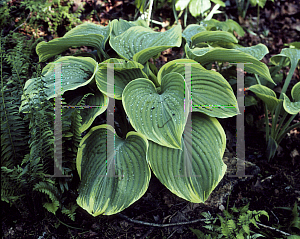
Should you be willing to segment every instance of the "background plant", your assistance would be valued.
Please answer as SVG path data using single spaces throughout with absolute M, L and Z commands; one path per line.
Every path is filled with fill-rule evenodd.
M 300 123 L 290 125 L 294 118 L 299 114 L 300 108 L 300 83 L 298 83 L 292 88 L 291 95 L 293 100 L 292 103 L 287 95 L 286 96 L 288 86 L 290 83 L 293 74 L 298 64 L 300 57 L 300 50 L 293 47 L 293 44 L 291 44 L 291 48 L 286 48 L 282 50 L 280 54 L 271 58 L 271 62 L 275 65 L 281 66 L 285 66 L 289 65 L 290 67 L 289 73 L 282 88 L 279 99 L 277 99 L 275 92 L 267 87 L 262 85 L 258 77 L 256 75 L 257 85 L 250 86 L 249 90 L 253 91 L 265 104 L 265 112 L 266 132 L 267 150 L 267 154 L 268 160 L 272 159 L 275 155 L 278 146 L 282 140 L 291 129 L 295 128 L 300 126 Z M 269 128 L 269 119 L 267 118 L 269 110 L 272 117 L 272 125 L 270 130 Z M 287 121 L 286 119 L 289 114 L 291 115 Z
M 74 13 L 70 13 L 70 10 L 74 3 L 74 1 L 57 0 L 51 1 L 41 0 L 33 1 L 29 0 L 21 1 L 13 1 L 5 0 L 0 2 L 0 7 L 1 19 L 0 24 L 1 28 L 14 26 L 22 29 L 29 34 L 34 33 L 35 37 L 39 36 L 37 30 L 43 25 L 45 31 L 55 36 L 58 32 L 58 28 L 63 28 L 67 31 L 81 22 L 79 18 L 82 10 L 82 4 L 80 4 L 78 8 Z M 12 16 L 16 15 L 20 16 L 15 20 Z
M 278 225 L 278 229 L 283 229 L 283 228 L 288 230 L 288 232 L 295 234 L 299 234 L 300 230 L 300 208 L 297 204 L 296 202 L 295 202 L 293 207 L 277 207 L 276 209 L 280 214 L 283 219 L 279 226 Z
M 49 211 L 55 214 L 58 208 L 64 213 L 74 220 L 74 212 L 76 205 L 71 202 L 70 197 L 67 200 L 66 194 L 71 192 L 69 187 L 70 180 L 46 178 L 46 175 L 53 174 L 53 121 L 54 117 L 53 110 L 53 102 L 45 101 L 44 84 L 40 76 L 41 72 L 40 65 L 33 62 L 35 55 L 34 49 L 40 40 L 36 41 L 33 38 L 30 40 L 18 33 L 13 33 L 1 38 L 1 149 L 1 201 L 6 203 L 18 209 L 23 218 L 40 215 L 42 205 Z M 36 77 L 35 87 L 33 88 L 37 101 L 28 101 L 28 107 L 31 110 L 24 114 L 20 114 L 19 110 L 22 100 L 23 88 L 26 80 L 32 77 Z M 64 132 L 69 131 L 76 135 L 74 131 L 70 130 L 76 121 L 76 111 L 72 111 L 71 117 L 64 113 L 62 117 L 65 121 L 63 125 Z M 64 159 L 63 171 L 67 173 L 72 171 L 72 163 L 68 162 Z M 74 138 L 69 136 L 64 145 L 68 146 L 76 145 Z M 74 157 L 74 149 L 64 150 L 64 154 L 68 157 Z M 67 126 L 65 123 L 72 122 Z
M 226 210 L 223 211 L 224 217 L 217 214 L 219 221 L 220 225 L 216 224 L 217 218 L 213 220 L 208 219 L 212 219 L 210 213 L 205 212 L 201 214 L 208 220 L 205 223 L 209 224 L 203 227 L 212 232 L 206 235 L 198 229 L 189 228 L 197 235 L 198 238 L 239 238 L 237 239 L 265 237 L 262 234 L 256 233 L 250 229 L 250 224 L 254 225 L 257 228 L 259 228 L 256 222 L 260 222 L 259 217 L 263 215 L 269 217 L 267 212 L 263 210 L 257 211 L 256 210 L 252 211 L 249 210 L 249 203 L 243 207 L 239 208 L 233 207 L 230 209 L 231 213 Z
M 159 22 L 152 19 L 152 13 L 163 7 L 163 5 L 168 4 L 172 8 L 175 21 L 176 24 L 178 24 L 178 20 L 184 12 L 184 17 L 183 22 L 185 28 L 187 25 L 188 12 L 193 17 L 197 19 L 197 21 L 204 20 L 211 20 L 213 15 L 217 14 L 222 12 L 218 10 L 220 7 L 225 7 L 225 3 L 220 0 L 202 0 L 198 1 L 194 0 L 170 0 L 166 2 L 158 0 L 159 1 L 153 1 L 139 0 L 135 1 L 135 5 L 139 10 L 141 14 L 141 19 L 147 19 L 148 25 L 150 21 L 157 24 L 162 25 L 164 28 L 164 23 Z M 211 2 L 215 3 L 215 5 L 211 10 Z M 176 11 L 180 11 L 179 15 Z
M 260 8 L 264 8 L 265 5 L 267 0 L 235 0 L 237 7 L 238 11 L 238 15 L 244 20 L 246 16 L 247 11 L 250 3 L 253 7 L 257 6 L 257 31 L 259 27 L 260 9 Z M 270 0 L 273 2 L 274 2 L 274 0 Z

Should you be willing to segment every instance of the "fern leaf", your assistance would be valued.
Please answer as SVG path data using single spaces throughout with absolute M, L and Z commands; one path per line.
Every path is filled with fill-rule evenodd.
M 57 210 L 59 207 L 59 202 L 57 201 L 55 201 L 51 203 L 44 203 L 43 206 L 50 212 L 54 214 L 55 214 Z
M 52 202 L 56 201 L 60 201 L 58 199 L 60 195 L 60 193 L 56 187 L 52 184 L 44 182 L 40 182 L 35 185 L 33 190 L 36 190 L 48 195 Z

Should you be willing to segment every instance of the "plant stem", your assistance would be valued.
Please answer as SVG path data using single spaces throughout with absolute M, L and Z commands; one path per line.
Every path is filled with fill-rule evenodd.
M 175 23 L 178 24 L 178 18 L 176 10 L 176 6 L 175 5 L 176 1 L 174 0 L 172 0 L 172 8 L 175 20 Z
M 150 0 L 149 12 L 147 22 L 148 27 L 150 24 L 151 15 L 152 11 L 153 4 L 153 0 Z
M 288 127 L 289 125 L 292 121 L 297 115 L 296 113 L 295 115 L 291 116 L 289 120 L 287 122 L 283 127 L 281 132 L 277 135 L 278 144 L 280 143 L 283 138 L 286 134 L 287 133 L 292 129 L 297 127 L 300 126 L 300 122 L 297 123 L 289 127 Z
M 259 79 L 257 74 L 255 74 L 255 77 L 258 84 L 261 85 L 261 83 Z
M 267 105 L 264 103 L 263 102 L 264 106 L 265 117 L 266 131 L 266 142 L 270 141 L 269 140 L 269 133 L 270 135 L 269 129 L 269 125 L 268 112 Z M 255 77 L 258 84 L 261 85 L 261 83 L 256 73 L 255 76 Z M 272 126 L 273 128 L 273 123 Z
M 188 10 L 186 7 L 185 11 L 184 20 L 184 27 L 188 26 L 187 25 L 187 18 Z
M 258 4 L 257 6 L 257 32 L 258 34 L 259 26 L 259 20 L 260 16 L 259 18 L 260 14 L 260 8 Z
M 295 70 L 297 66 L 297 62 L 295 63 L 291 61 L 291 67 L 289 71 L 288 75 L 286 79 L 280 95 L 280 99 L 283 99 L 283 93 L 286 93 L 286 91 L 289 85 Z
M 178 13 L 178 18 L 180 18 L 184 11 L 185 10 L 181 10 L 179 14 Z
M 276 138 L 282 125 L 288 114 L 289 113 L 285 112 L 279 123 L 279 124 L 276 130 L 275 129 L 274 138 L 276 141 Z
M 270 132 L 269 128 L 269 124 L 268 113 L 267 106 L 264 102 L 265 119 L 266 127 L 266 142 L 270 141 L 269 140 L 269 135 L 270 133 L 269 130 Z
M 286 79 L 280 95 L 280 98 L 278 99 L 283 99 L 283 94 L 287 92 L 286 91 L 291 80 L 294 72 L 296 68 L 297 64 L 296 64 L 291 61 L 291 67 L 289 71 L 288 75 Z M 276 123 L 278 120 L 278 118 L 282 108 L 282 102 L 278 104 L 276 108 L 274 120 Z M 273 123 L 272 125 L 272 130 L 271 134 L 274 139 L 275 140 L 277 140 L 273 137 L 275 133 L 275 127 L 273 130 Z M 277 131 L 279 131 L 278 128 Z

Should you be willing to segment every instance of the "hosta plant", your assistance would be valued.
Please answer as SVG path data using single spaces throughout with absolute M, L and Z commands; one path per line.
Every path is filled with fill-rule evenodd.
M 253 64 L 245 67 L 247 71 L 257 74 L 272 82 L 268 69 L 260 60 L 267 52 L 266 46 L 260 44 L 252 47 L 243 47 L 238 44 L 230 26 L 218 31 L 210 31 L 205 26 L 191 25 L 182 32 L 181 25 L 176 25 L 165 32 L 154 32 L 142 21 L 129 22 L 122 20 L 114 20 L 106 27 L 90 23 L 82 24 L 66 33 L 64 37 L 38 44 L 36 49 L 41 62 L 62 53 L 71 47 L 89 46 L 93 48 L 93 52 L 60 57 L 53 62 L 61 64 L 61 93 L 69 106 L 75 106 L 83 102 L 88 106 L 80 110 L 82 124 L 78 126 L 83 136 L 77 152 L 76 165 L 81 182 L 78 191 L 77 203 L 95 217 L 100 214 L 109 215 L 118 213 L 139 199 L 147 190 L 152 170 L 156 177 L 174 194 L 191 202 L 198 203 L 205 201 L 225 174 L 226 166 L 222 161 L 226 140 L 224 131 L 217 119 L 235 116 L 239 113 L 236 97 L 230 85 L 222 75 L 205 67 L 215 61 L 226 62 L 249 62 Z M 169 62 L 159 69 L 152 63 L 165 49 L 184 46 L 187 58 L 178 59 Z M 47 100 L 53 100 L 56 95 L 54 87 L 54 75 L 56 64 L 48 64 L 43 70 L 43 78 Z M 29 112 L 28 102 L 40 100 L 33 87 L 38 79 L 29 79 L 25 84 L 22 104 L 19 112 Z M 120 119 L 113 124 L 102 124 L 92 127 L 95 118 L 107 111 L 107 120 L 115 112 L 115 119 Z M 110 104 L 116 105 L 115 110 L 111 110 Z M 110 146 L 115 150 L 107 150 Z
M 257 85 L 253 85 L 248 89 L 257 94 L 255 95 L 264 102 L 265 106 L 266 135 L 267 147 L 267 154 L 268 160 L 272 159 L 275 155 L 277 149 L 282 140 L 290 130 L 300 126 L 300 122 L 291 125 L 291 122 L 298 116 L 299 118 L 300 106 L 300 82 L 294 85 L 290 93 L 292 100 L 287 96 L 287 90 L 300 59 L 300 50 L 299 43 L 290 43 L 290 48 L 286 48 L 282 49 L 281 53 L 272 57 L 270 62 L 280 67 L 285 66 L 289 66 L 290 68 L 289 73 L 285 81 L 279 97 L 277 99 L 276 93 L 271 89 L 266 86 L 262 85 L 258 77 L 256 76 L 257 81 Z M 271 129 L 269 126 L 269 120 L 268 115 L 270 111 L 270 113 L 272 118 L 271 123 Z

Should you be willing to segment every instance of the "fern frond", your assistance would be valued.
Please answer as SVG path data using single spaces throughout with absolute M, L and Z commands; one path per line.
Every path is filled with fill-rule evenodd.
M 36 184 L 35 185 L 33 189 L 48 195 L 52 202 L 57 201 L 59 201 L 60 196 L 60 192 L 58 191 L 57 187 L 56 187 L 48 181 L 48 183 L 44 182 L 40 182 Z
M 23 169 L 19 167 L 15 167 L 12 169 L 2 166 L 1 169 L 1 200 L 6 202 L 10 204 L 11 205 L 24 196 L 26 194 L 22 194 L 23 184 L 23 183 L 19 176 Z M 13 187 L 11 186 L 14 185 Z
M 1 81 L 1 133 L 1 145 L 2 149 L 1 154 L 1 164 L 10 168 L 19 163 L 25 154 L 29 152 L 27 143 L 29 138 L 28 133 L 28 122 L 24 121 L 19 113 L 19 109 L 21 102 L 21 97 L 24 81 L 28 76 L 28 66 L 29 68 L 28 60 L 18 54 L 18 52 L 24 50 L 22 44 L 21 40 L 18 40 L 15 48 L 5 51 L 5 47 L 7 40 L 4 40 L 1 34 L 0 40 Z
M 62 213 L 66 215 L 73 221 L 75 221 L 75 213 L 76 215 L 75 211 L 78 207 L 78 204 L 73 203 L 69 203 L 67 207 L 63 207 L 61 211 Z
M 51 203 L 44 203 L 43 206 L 50 212 L 54 214 L 55 214 L 57 210 L 59 207 L 59 203 L 58 201 L 54 201 Z

